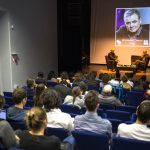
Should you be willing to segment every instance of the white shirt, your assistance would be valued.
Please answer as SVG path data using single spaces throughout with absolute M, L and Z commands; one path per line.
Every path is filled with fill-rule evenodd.
M 117 135 L 121 137 L 129 138 L 134 139 L 146 141 L 150 141 L 150 128 L 149 128 L 145 125 L 135 123 L 131 124 L 129 124 L 121 123 L 118 127 L 118 131 Z
M 47 118 L 48 122 L 47 126 L 49 127 L 58 128 L 64 128 L 69 130 L 69 131 L 73 130 L 74 126 L 73 122 L 74 120 L 74 118 L 70 118 L 72 117 L 68 114 L 63 112 L 59 109 L 53 109 L 49 112 L 47 112 Z
M 74 105 L 80 108 L 81 110 L 81 107 L 85 106 L 84 105 L 84 100 L 82 98 L 78 97 L 76 97 L 75 100 Z M 73 96 L 67 95 L 64 100 L 64 103 L 63 104 L 73 105 Z

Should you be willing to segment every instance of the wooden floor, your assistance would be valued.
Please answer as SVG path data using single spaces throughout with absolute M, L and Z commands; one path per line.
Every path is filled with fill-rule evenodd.
M 107 69 L 106 65 L 90 65 L 88 66 L 83 66 L 82 69 L 84 73 L 87 73 L 91 71 L 96 71 L 98 75 L 99 74 L 102 73 L 115 74 L 115 72 L 108 70 Z M 138 72 L 134 75 L 133 79 L 136 80 L 140 79 L 141 76 L 145 75 L 148 82 L 149 81 L 150 83 L 150 68 L 148 67 L 146 71 L 147 72 Z M 131 72 L 129 71 L 124 71 L 122 69 L 120 72 L 122 77 L 126 72 Z

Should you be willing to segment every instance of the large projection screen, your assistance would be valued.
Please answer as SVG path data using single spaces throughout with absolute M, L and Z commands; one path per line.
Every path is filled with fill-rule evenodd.
M 116 18 L 115 25 L 116 29 L 115 42 L 116 46 L 127 46 L 144 47 L 149 47 L 150 45 L 150 41 L 149 36 L 150 32 L 149 28 L 150 22 L 150 9 L 149 7 L 147 8 L 117 8 L 116 11 Z
M 108 1 L 106 0 L 92 0 L 91 3 L 91 29 L 90 36 L 91 34 L 90 41 L 90 63 L 93 64 L 106 64 L 105 55 L 109 54 L 108 53 L 111 49 L 115 49 L 115 52 L 119 59 L 119 63 L 122 64 L 130 65 L 131 63 L 131 55 L 142 55 L 143 50 L 147 50 L 148 54 L 150 54 L 150 41 L 149 37 L 150 37 L 149 33 L 150 15 L 150 7 L 141 7 L 139 6 L 144 2 L 137 0 L 138 5 L 135 7 L 133 3 L 129 0 L 125 1 L 116 0 L 114 4 L 114 2 L 109 0 L 109 5 L 104 1 Z M 141 25 L 144 26 L 143 28 L 148 31 L 147 34 L 146 39 L 135 39 L 131 36 L 133 38 L 129 39 L 121 39 L 124 41 L 118 41 L 118 38 L 116 33 L 120 26 L 125 26 L 125 24 L 123 18 L 123 13 L 128 9 L 135 9 L 139 10 L 141 17 Z M 148 1 L 144 3 L 149 3 L 147 6 L 150 6 L 150 1 L 148 2 Z

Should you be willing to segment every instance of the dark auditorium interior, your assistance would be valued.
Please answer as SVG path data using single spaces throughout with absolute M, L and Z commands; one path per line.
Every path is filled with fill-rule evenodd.
M 69 88 L 65 97 L 61 97 L 60 104 L 60 110 L 65 113 L 69 114 L 74 119 L 78 115 L 83 115 L 88 109 L 85 103 L 86 95 L 89 91 L 94 90 L 104 98 L 114 94 L 115 100 L 119 100 L 121 105 L 100 102 L 96 110 L 98 115 L 103 119 L 108 119 L 112 126 L 112 135 L 111 140 L 106 136 L 85 132 L 81 133 L 75 130 L 70 132 L 76 140 L 76 146 L 72 141 L 61 150 L 117 150 L 134 149 L 139 150 L 148 148 L 150 145 L 150 134 L 146 141 L 140 139 L 140 136 L 137 140 L 114 136 L 118 133 L 118 126 L 123 123 L 128 125 L 135 124 L 139 118 L 137 113 L 139 106 L 145 100 L 150 100 L 150 9 L 150 0 L 59 0 L 0 0 L 0 90 L 0 96 L 6 100 L 1 108 L 1 99 L 0 102 L 0 122 L 4 120 L 8 121 L 14 130 L 19 129 L 27 129 L 24 122 L 13 122 L 7 120 L 7 110 L 15 104 L 13 100 L 13 91 L 15 89 L 27 86 L 28 79 L 34 79 L 34 94 L 36 93 L 37 85 L 42 83 L 46 87 L 54 89 L 61 95 L 61 87 L 57 89 L 56 87 L 61 84 Z M 134 24 L 134 21 L 125 23 L 125 10 L 136 9 L 141 13 L 139 18 L 140 29 L 135 33 L 129 33 L 126 28 L 129 23 Z M 58 136 L 61 142 L 68 136 L 68 131 L 51 127 L 47 130 L 48 135 L 54 135 Z M 82 94 L 80 96 L 84 102 L 84 106 L 79 109 L 74 103 L 77 96 L 73 96 L 73 88 L 79 85 Z M 29 110 L 33 106 L 35 106 L 34 97 L 36 95 L 27 96 L 27 101 L 24 106 L 25 110 Z M 117 32 L 124 28 L 128 35 L 129 39 L 118 39 Z M 73 104 L 69 105 L 63 104 L 68 94 L 73 97 Z M 3 141 L 3 136 L 0 131 L 0 150 L 7 150 Z M 147 38 L 143 37 L 139 40 L 140 34 L 143 30 L 148 33 Z M 113 50 L 115 54 L 114 60 L 110 60 L 109 53 Z M 147 131 L 150 126 L 150 116 L 148 116 L 149 123 L 143 123 Z M 112 89 L 106 89 L 106 94 L 104 91 L 104 87 L 110 83 Z M 85 92 L 80 86 L 81 81 L 84 84 Z M 68 76 L 62 75 L 64 71 L 68 73 Z M 11 150 L 20 150 L 15 146 Z M 44 101 L 41 105 L 44 111 Z M 144 51 L 147 52 L 145 60 Z M 126 82 L 130 87 L 126 88 Z M 40 72 L 42 77 L 38 76 Z

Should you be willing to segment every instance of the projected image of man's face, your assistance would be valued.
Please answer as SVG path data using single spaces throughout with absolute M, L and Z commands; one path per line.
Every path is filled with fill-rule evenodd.
M 137 31 L 140 27 L 141 22 L 139 16 L 136 14 L 134 14 L 130 16 L 126 16 L 124 19 L 125 24 L 128 31 L 133 33 Z

